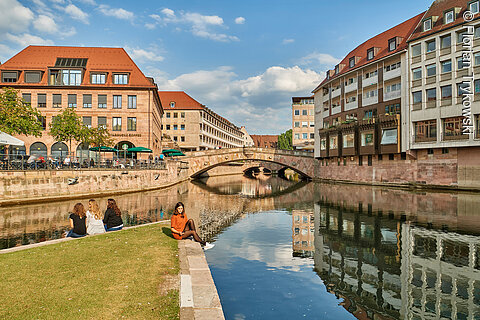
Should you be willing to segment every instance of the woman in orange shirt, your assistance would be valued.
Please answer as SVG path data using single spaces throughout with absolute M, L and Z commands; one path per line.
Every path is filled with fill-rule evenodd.
M 174 212 L 171 218 L 171 228 L 172 234 L 174 238 L 179 240 L 189 238 L 187 237 L 193 236 L 194 240 L 201 243 L 202 247 L 207 243 L 201 239 L 198 235 L 195 228 L 194 222 L 192 219 L 188 219 L 184 211 L 184 206 L 182 202 L 178 202 L 175 206 Z

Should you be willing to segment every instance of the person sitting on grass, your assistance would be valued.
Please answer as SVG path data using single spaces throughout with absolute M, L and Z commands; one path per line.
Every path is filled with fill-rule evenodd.
M 186 215 L 184 210 L 184 206 L 182 202 L 178 202 L 175 206 L 174 212 L 171 218 L 171 229 L 173 237 L 178 240 L 185 239 L 193 235 L 194 240 L 202 245 L 205 249 L 209 249 L 213 247 L 213 245 L 206 242 L 201 239 L 197 233 L 193 219 L 188 219 Z
M 103 220 L 104 227 L 107 232 L 110 231 L 114 231 L 121 230 L 123 227 L 123 221 L 121 217 L 121 212 L 117 205 L 115 200 L 113 199 L 108 199 L 107 202 L 107 209 L 105 212 Z
M 101 213 L 98 205 L 96 201 L 92 199 L 88 201 L 88 210 L 86 213 L 87 218 L 86 223 L 87 227 L 87 231 L 88 235 L 106 233 L 102 219 Z
M 86 236 L 86 212 L 84 207 L 82 203 L 76 203 L 73 209 L 73 213 L 71 213 L 69 217 L 70 219 L 70 225 L 72 229 L 69 231 L 66 237 L 78 238 Z

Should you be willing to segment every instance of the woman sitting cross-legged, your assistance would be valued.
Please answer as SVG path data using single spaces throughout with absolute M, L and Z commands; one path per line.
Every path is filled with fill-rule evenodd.
M 194 240 L 204 246 L 204 249 L 211 249 L 214 245 L 206 242 L 201 239 L 197 234 L 194 222 L 192 219 L 188 219 L 186 215 L 184 210 L 184 206 L 182 202 L 178 202 L 175 207 L 174 213 L 171 218 L 171 229 L 173 237 L 178 240 L 185 239 L 193 235 Z
M 105 228 L 106 231 L 112 231 L 121 230 L 123 227 L 123 221 L 121 217 L 121 212 L 117 205 L 115 200 L 113 199 L 108 199 L 107 202 L 107 209 L 105 213 L 103 221 Z
M 98 205 L 96 201 L 92 199 L 88 201 L 88 211 L 86 212 L 87 220 L 86 219 L 87 232 L 89 235 L 105 233 L 106 232 L 104 226 L 102 219 L 102 216 Z
M 67 237 L 70 237 L 77 238 L 86 236 L 86 212 L 84 206 L 80 203 L 76 203 L 73 209 L 73 213 L 71 213 L 69 217 L 70 219 L 70 225 L 72 229 L 68 232 Z

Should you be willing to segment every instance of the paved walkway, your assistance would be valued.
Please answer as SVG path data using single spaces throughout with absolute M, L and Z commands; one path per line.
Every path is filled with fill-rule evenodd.
M 219 297 L 203 251 L 199 243 L 189 240 L 178 241 L 179 250 L 180 272 L 180 320 L 217 320 L 215 319 L 225 320 Z

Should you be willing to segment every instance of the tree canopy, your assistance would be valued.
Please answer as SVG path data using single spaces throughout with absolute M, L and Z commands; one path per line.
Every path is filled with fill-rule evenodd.
M 10 134 L 17 134 L 32 135 L 38 137 L 42 135 L 42 131 L 43 129 L 41 119 L 42 117 L 40 112 L 29 103 L 25 102 L 19 95 L 19 91 L 12 88 L 6 87 L 0 93 L 0 131 Z
M 278 148 L 282 150 L 293 150 L 292 141 L 292 129 L 290 129 L 278 136 Z

